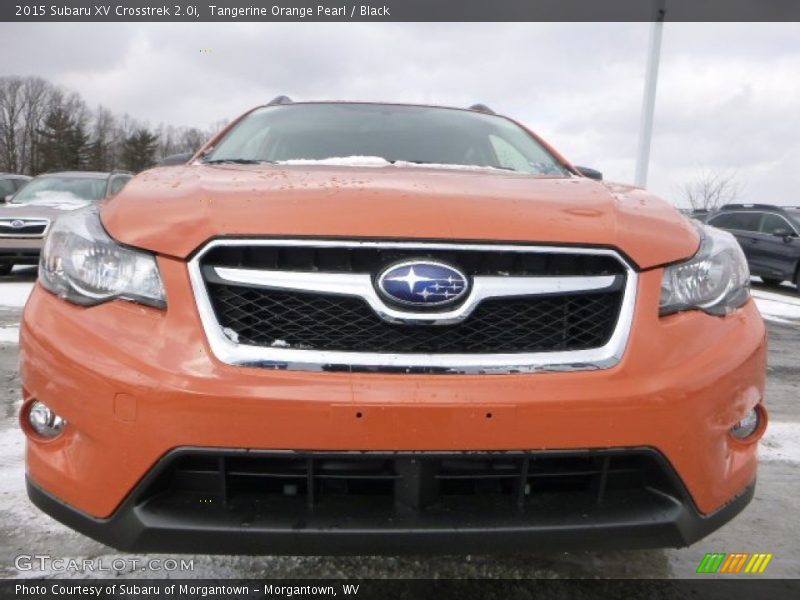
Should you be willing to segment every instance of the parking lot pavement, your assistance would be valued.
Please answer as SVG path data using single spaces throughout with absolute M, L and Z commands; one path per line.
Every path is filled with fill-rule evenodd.
M 77 534 L 39 512 L 28 501 L 24 490 L 23 437 L 17 426 L 17 414 L 21 401 L 17 371 L 18 354 L 17 329 L 22 307 L 35 277 L 35 269 L 17 270 L 13 277 L 0 281 L 0 578 L 55 576 L 88 577 L 118 574 L 131 577 L 347 577 L 436 577 L 443 578 L 476 577 L 516 578 L 521 577 L 691 577 L 706 552 L 762 552 L 775 554 L 765 576 L 800 578 L 800 520 L 796 519 L 800 505 L 800 367 L 796 358 L 800 349 L 800 297 L 791 287 L 773 288 L 754 283 L 754 294 L 767 320 L 770 336 L 770 349 L 767 397 L 771 420 L 768 433 L 762 444 L 760 473 L 755 498 L 745 512 L 712 535 L 687 549 L 615 552 L 542 553 L 511 556 L 408 557 L 282 557 L 192 556 L 183 558 L 194 560 L 192 572 L 165 572 L 131 567 L 131 557 L 143 564 L 151 557 L 124 555 Z M 118 569 L 65 574 L 51 569 L 18 570 L 14 558 L 20 555 L 44 555 L 65 559 L 103 559 L 97 564 L 111 569 L 113 559 L 129 559 Z

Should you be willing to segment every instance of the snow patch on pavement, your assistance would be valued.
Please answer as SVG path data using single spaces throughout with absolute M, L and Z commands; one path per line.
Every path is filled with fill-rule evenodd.
M 800 422 L 769 422 L 765 436 L 760 442 L 759 458 L 764 461 L 782 461 L 800 464 Z
M 34 282 L 13 282 L 9 283 L 4 283 L 0 284 L 0 307 L 20 308 L 24 306 L 34 286 Z
M 5 525 L 12 526 L 16 529 L 37 528 L 47 530 L 47 519 L 39 519 L 27 499 L 25 488 L 24 449 L 25 437 L 17 422 L 16 416 L 2 422 L 0 433 L 0 521 Z M 17 415 L 22 404 L 22 399 L 17 399 L 13 404 L 12 414 Z
M 19 327 L 0 327 L 0 343 L 8 343 L 17 344 L 19 341 Z
M 759 309 L 764 319 L 785 324 L 792 324 L 796 321 L 800 321 L 800 298 L 794 298 L 779 294 L 768 292 L 761 290 L 752 290 L 752 294 Z

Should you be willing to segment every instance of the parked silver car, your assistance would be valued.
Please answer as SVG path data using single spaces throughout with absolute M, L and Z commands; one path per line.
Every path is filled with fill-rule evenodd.
M 0 276 L 9 274 L 15 264 L 37 264 L 45 235 L 51 223 L 65 211 L 73 210 L 115 194 L 133 177 L 127 172 L 75 172 L 51 172 L 36 177 L 12 195 L 5 204 L 0 205 Z

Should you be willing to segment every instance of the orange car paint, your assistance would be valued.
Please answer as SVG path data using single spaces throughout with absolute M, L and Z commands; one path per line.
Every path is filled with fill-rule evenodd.
M 161 254 L 184 258 L 214 236 L 322 236 L 327 237 L 518 241 L 613 246 L 625 252 L 641 269 L 685 259 L 696 252 L 699 241 L 695 229 L 665 202 L 635 187 L 600 183 L 582 178 L 572 179 L 402 167 L 366 168 L 318 166 L 298 167 L 220 165 L 201 168 L 195 166 L 162 168 L 145 172 L 127 185 L 122 196 L 106 205 L 101 218 L 109 233 L 121 242 Z

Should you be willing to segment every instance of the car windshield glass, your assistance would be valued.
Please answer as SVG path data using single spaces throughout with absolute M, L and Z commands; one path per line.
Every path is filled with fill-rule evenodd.
M 102 178 L 55 176 L 47 176 L 34 179 L 13 197 L 13 203 L 84 203 L 100 200 L 105 194 L 106 180 Z
M 797 228 L 800 229 L 800 209 L 790 208 L 792 209 L 785 209 L 786 214 Z
M 4 197 L 13 194 L 15 191 L 15 185 L 11 179 L 0 179 L 0 200 Z
M 546 176 L 567 176 L 569 171 L 526 131 L 506 118 L 469 111 L 430 107 L 360 104 L 299 104 L 287 106 L 276 106 L 257 109 L 234 127 L 205 159 L 209 162 L 311 162 L 324 161 L 330 164 L 372 166 L 406 166 L 417 164 L 463 168 L 493 168 Z

